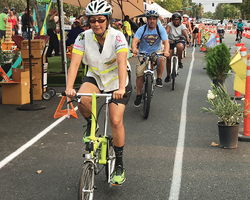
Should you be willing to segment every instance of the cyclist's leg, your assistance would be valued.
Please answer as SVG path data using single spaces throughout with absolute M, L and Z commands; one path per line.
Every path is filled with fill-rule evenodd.
M 167 76 L 165 80 L 165 82 L 169 82 L 170 80 L 171 66 L 171 60 L 173 53 L 173 48 L 172 50 L 170 45 L 170 49 L 169 53 L 170 53 L 169 57 L 167 57 L 166 68 L 167 72 Z
M 113 178 L 113 182 L 117 184 L 122 184 L 125 180 L 125 171 L 123 167 L 123 149 L 125 141 L 125 132 L 123 122 L 123 116 L 125 109 L 125 105 L 120 103 L 117 105 L 113 103 L 112 102 L 109 106 L 110 118 L 110 122 L 113 134 L 113 140 L 114 148 L 116 156 L 115 169 Z
M 100 91 L 98 87 L 97 86 L 96 82 L 94 83 L 92 79 L 96 80 L 95 79 L 91 77 L 86 77 L 84 78 L 84 82 L 81 86 L 78 92 L 81 93 L 91 93 L 95 92 L 96 93 L 100 93 Z M 92 97 L 82 96 L 81 99 L 81 104 L 78 103 L 78 108 L 80 112 L 84 118 L 89 118 L 91 116 L 91 112 L 88 110 L 91 110 L 91 105 Z M 81 105 L 84 104 L 85 106 Z
M 236 40 L 237 41 L 238 40 L 239 30 L 240 29 L 237 29 Z
M 137 107 L 139 107 L 141 103 L 142 96 L 143 80 L 144 70 L 146 70 L 146 67 L 144 62 L 142 65 L 138 64 L 136 66 L 136 84 L 137 94 L 136 98 L 134 102 L 134 106 Z
M 177 53 L 179 66 L 180 68 L 180 65 L 182 57 L 182 53 L 185 47 L 185 43 L 184 42 L 180 42 L 176 44 L 177 49 Z
M 157 69 L 157 78 L 162 78 L 162 76 L 164 69 L 164 63 L 165 59 L 164 58 L 160 58 L 160 63 Z
M 91 114 L 90 110 L 92 110 L 91 107 L 91 105 L 92 97 L 81 96 L 81 102 L 82 104 L 78 103 L 78 108 L 81 114 L 85 119 L 87 122 L 87 127 L 84 133 L 84 137 L 88 136 L 90 135 L 91 125 Z M 94 78 L 85 76 L 84 81 L 84 82 L 80 88 L 78 92 L 81 93 L 91 93 L 95 92 L 96 93 L 100 93 L 100 91 Z M 82 105 L 83 103 L 85 105 Z

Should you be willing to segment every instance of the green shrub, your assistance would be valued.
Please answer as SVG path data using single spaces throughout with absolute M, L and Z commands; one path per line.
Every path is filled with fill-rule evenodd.
M 206 63 L 207 73 L 211 80 L 216 80 L 216 79 L 220 80 L 224 80 L 228 77 L 228 73 L 231 69 L 230 64 L 229 66 L 231 54 L 228 47 L 223 43 L 222 43 L 218 45 L 217 45 L 206 53 L 205 58 Z

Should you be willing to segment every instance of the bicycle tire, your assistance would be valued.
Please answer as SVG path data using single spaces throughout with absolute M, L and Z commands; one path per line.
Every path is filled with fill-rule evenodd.
M 79 200 L 93 200 L 94 188 L 94 164 L 91 162 L 86 162 L 84 165 L 83 170 L 80 181 L 79 188 Z M 82 190 L 93 190 L 93 192 L 82 192 Z
M 220 36 L 220 43 L 222 43 L 222 36 Z
M 174 56 L 173 61 L 173 67 L 171 76 L 172 80 L 172 90 L 176 89 L 175 88 L 175 84 L 176 72 L 176 66 L 178 63 L 177 64 L 177 60 Z
M 113 138 L 108 138 L 107 153 L 106 158 L 107 156 L 107 162 L 105 166 L 106 176 L 108 182 L 109 177 L 110 175 L 110 180 L 112 180 L 113 174 L 113 172 L 115 168 L 115 163 L 116 157 L 114 149 L 113 140 Z M 111 162 L 110 166 L 111 168 L 110 170 L 109 168 L 108 161 L 110 160 Z M 108 173 L 111 172 L 110 174 Z
M 151 100 L 152 84 L 152 75 L 150 74 L 146 74 L 145 79 L 144 95 L 143 100 L 143 115 L 144 119 L 147 119 L 149 115 L 150 106 Z
M 242 35 L 240 34 L 238 38 L 238 43 L 241 43 Z

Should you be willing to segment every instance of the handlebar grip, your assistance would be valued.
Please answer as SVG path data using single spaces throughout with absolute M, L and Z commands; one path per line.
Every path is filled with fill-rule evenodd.
M 66 96 L 66 93 L 64 92 L 61 93 L 62 96 Z

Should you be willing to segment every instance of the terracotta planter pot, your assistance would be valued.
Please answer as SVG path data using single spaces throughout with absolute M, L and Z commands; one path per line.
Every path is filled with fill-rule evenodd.
M 239 128 L 239 124 L 234 125 L 230 126 L 225 125 L 224 122 L 218 122 L 219 137 L 220 145 L 221 148 L 229 148 L 229 149 L 233 148 L 237 148 L 238 140 Z

